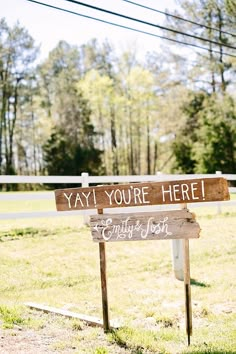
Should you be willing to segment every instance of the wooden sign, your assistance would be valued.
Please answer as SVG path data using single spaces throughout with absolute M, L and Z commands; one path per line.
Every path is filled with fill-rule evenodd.
M 90 224 L 93 241 L 98 242 L 134 241 L 141 240 L 155 240 L 174 239 L 197 238 L 199 237 L 200 229 L 199 225 L 194 218 L 194 214 L 190 213 L 187 209 L 182 210 L 168 211 L 161 212 L 122 214 L 100 214 L 90 216 Z
M 121 185 L 110 185 L 95 187 L 68 189 L 56 190 L 55 195 L 57 211 L 67 211 L 91 209 L 97 209 L 121 207 L 153 205 L 168 204 L 190 203 L 229 200 L 229 196 L 227 180 L 223 178 L 207 178 L 203 179 L 198 179 L 158 182 L 136 183 Z
M 190 337 L 192 333 L 192 314 L 190 280 L 189 243 L 189 238 L 198 238 L 200 231 L 199 225 L 195 220 L 194 214 L 190 213 L 187 209 L 187 203 L 218 201 L 229 200 L 229 194 L 227 180 L 223 178 L 207 178 L 203 179 L 196 179 L 158 182 L 138 183 L 134 183 L 123 185 L 110 185 L 94 187 L 55 190 L 56 207 L 58 211 L 67 211 L 91 209 L 97 209 L 98 214 L 90 216 L 90 224 L 92 236 L 94 241 L 99 243 L 100 266 L 103 316 L 103 325 L 105 333 L 110 329 L 108 305 L 106 265 L 106 242 L 145 240 L 183 239 L 184 263 L 184 277 L 186 320 L 186 330 L 188 338 L 188 346 L 190 343 Z M 184 203 L 182 210 L 177 210 L 146 213 L 141 213 L 103 214 L 103 209 L 108 208 L 151 205 L 170 204 L 179 204 Z

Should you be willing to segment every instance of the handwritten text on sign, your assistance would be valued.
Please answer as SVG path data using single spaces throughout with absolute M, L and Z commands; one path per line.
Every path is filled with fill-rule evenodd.
M 207 178 L 205 179 L 198 179 L 162 182 L 135 183 L 126 185 L 110 185 L 95 187 L 68 189 L 56 190 L 55 194 L 57 209 L 59 211 L 73 210 L 90 209 L 101 209 L 106 208 L 164 204 L 170 204 L 202 202 L 228 200 L 229 196 L 227 181 L 223 178 Z
M 157 212 L 147 213 L 123 214 L 102 214 L 92 215 L 90 218 L 90 226 L 94 242 L 107 242 L 141 240 L 152 240 L 188 238 L 199 238 L 200 229 L 199 224 L 194 220 L 194 215 L 187 210 L 176 210 L 174 211 Z

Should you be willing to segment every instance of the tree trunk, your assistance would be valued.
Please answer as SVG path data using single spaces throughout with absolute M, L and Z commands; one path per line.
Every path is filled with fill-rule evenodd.
M 130 174 L 133 175 L 135 174 L 134 167 L 134 158 L 133 141 L 133 135 L 132 118 L 132 114 L 129 109 L 129 134 L 130 150 L 129 148 L 130 154 L 129 152 L 130 158 L 129 157 L 130 167 Z
M 146 145 L 147 151 L 147 174 L 150 175 L 151 173 L 151 158 L 150 153 L 151 155 L 150 142 L 150 131 L 149 116 L 147 112 L 146 117 L 146 126 L 147 132 L 146 130 L 147 136 L 147 147 Z
M 6 83 L 7 79 L 7 73 L 6 71 L 4 76 L 4 71 L 1 72 L 2 90 L 2 103 L 1 107 L 0 124 L 0 174 L 2 174 L 3 170 L 2 171 L 3 155 L 3 148 L 4 130 L 5 122 L 6 118 L 7 104 L 7 87 Z
M 155 141 L 154 148 L 154 159 L 153 170 L 153 174 L 156 174 L 157 172 L 157 162 L 158 148 L 157 141 Z
M 223 93 L 226 91 L 226 83 L 224 75 L 225 68 L 223 60 L 223 48 L 221 44 L 220 47 L 220 59 L 219 57 L 220 65 L 220 69 L 221 85 L 221 89 Z M 219 42 L 222 43 L 223 43 L 222 32 L 223 21 L 221 9 L 219 7 L 218 10 L 218 14 L 219 36 Z
M 112 155 L 113 173 L 115 175 L 119 175 L 119 168 L 117 152 L 117 146 L 116 135 L 115 118 L 115 114 L 114 109 L 115 108 L 111 107 L 111 119 L 110 126 L 111 132 L 112 150 Z
M 211 80 L 212 92 L 215 93 L 216 91 L 215 70 L 214 72 L 214 58 L 212 48 L 212 44 L 213 43 L 209 42 L 209 56 L 210 64 Z M 212 10 L 210 10 L 208 14 L 208 27 L 209 25 L 208 33 L 209 39 L 212 40 L 212 28 L 211 30 L 212 22 Z

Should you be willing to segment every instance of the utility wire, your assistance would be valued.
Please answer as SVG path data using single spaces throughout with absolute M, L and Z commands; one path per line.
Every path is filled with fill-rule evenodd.
M 236 47 L 229 45 L 225 43 L 222 43 L 202 37 L 194 35 L 184 32 L 166 27 L 142 20 L 118 13 L 95 6 L 78 1 L 74 0 L 64 0 L 64 1 L 72 3 L 83 6 L 112 15 L 113 15 L 143 24 L 147 25 L 164 30 L 175 33 L 175 34 L 179 34 L 196 39 L 220 46 L 221 47 L 225 47 L 236 50 Z
M 140 33 L 166 40 L 183 45 L 191 46 L 200 49 L 213 52 L 214 53 L 219 54 L 223 54 L 219 51 L 215 50 L 211 50 L 205 47 L 181 41 L 180 41 L 163 36 L 162 36 L 152 33 L 140 30 L 130 27 L 122 25 L 109 21 L 104 20 L 90 16 L 82 14 L 69 10 L 58 7 L 44 3 L 34 0 L 27 0 L 27 1 L 50 8 L 54 9 L 68 13 L 82 17 L 111 25 L 122 28 L 134 31 Z M 236 55 L 235 55 L 228 53 L 224 53 L 225 56 L 235 57 L 236 59 Z
M 236 34 L 226 31 L 220 30 L 214 27 L 208 26 L 201 23 L 198 23 L 188 19 L 172 14 L 149 7 L 145 5 L 141 4 L 128 0 L 122 0 L 124 1 L 131 4 L 156 12 L 167 16 L 172 17 L 179 20 L 189 23 L 211 30 L 220 32 L 224 34 L 230 35 L 236 37 Z

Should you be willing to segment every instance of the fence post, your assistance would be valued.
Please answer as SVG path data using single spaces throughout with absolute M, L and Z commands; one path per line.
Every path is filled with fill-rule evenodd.
M 89 174 L 87 172 L 83 172 L 82 174 L 81 172 L 82 182 L 82 187 L 89 187 Z M 83 217 L 83 221 L 84 225 L 88 225 L 89 223 L 89 216 L 84 213 Z
M 172 262 L 172 266 L 176 279 L 183 281 L 184 279 L 183 259 L 183 240 L 179 239 L 174 239 L 172 240 L 171 241 L 171 246 Z M 161 179 L 162 172 L 161 171 L 157 171 L 156 174 L 158 177 L 159 182 Z
M 174 272 L 175 278 L 178 280 L 183 281 L 184 279 L 183 260 L 183 240 L 181 239 L 173 239 L 171 244 L 172 246 L 172 265 Z
M 221 214 L 222 212 L 221 206 L 221 202 L 218 202 L 217 205 L 217 214 Z M 219 178 L 221 174 L 222 176 L 222 171 L 216 171 L 216 174 Z
M 185 240 L 181 239 L 173 239 L 172 242 L 172 252 L 173 268 L 176 279 L 183 281 L 184 279 L 184 251 L 183 253 L 184 248 Z M 183 209 L 187 209 L 187 204 L 181 204 L 181 210 Z

